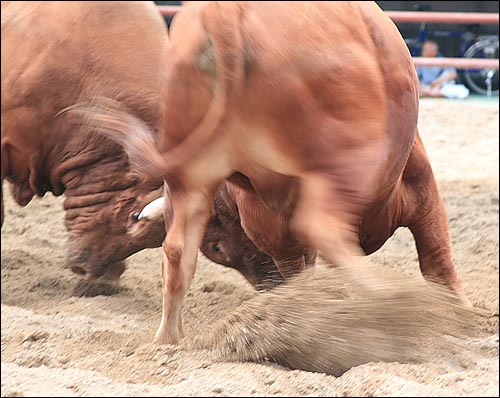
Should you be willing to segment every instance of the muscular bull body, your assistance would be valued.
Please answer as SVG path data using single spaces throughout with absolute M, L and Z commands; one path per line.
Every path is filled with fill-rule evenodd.
M 291 214 L 275 229 L 289 237 L 289 228 L 297 239 L 289 249 L 302 260 L 294 265 L 299 270 L 306 265 L 306 253 L 300 242 L 320 251 L 333 265 L 344 267 L 369 287 L 376 283 L 376 278 L 360 257 L 363 253 L 360 242 L 368 252 L 379 248 L 399 225 L 409 225 L 415 235 L 423 274 L 439 277 L 465 299 L 450 254 L 446 217 L 427 158 L 417 133 L 418 105 L 418 82 L 410 55 L 396 27 L 374 3 L 368 2 L 219 2 L 188 2 L 171 26 L 169 56 L 165 63 L 166 80 L 163 101 L 165 112 L 163 135 L 157 144 L 143 122 L 107 102 L 85 112 L 93 115 L 92 123 L 123 144 L 140 173 L 163 178 L 169 191 L 164 212 L 168 233 L 163 245 L 163 305 L 162 320 L 154 340 L 159 343 L 176 342 L 182 334 L 181 312 L 184 296 L 195 271 L 197 250 L 201 245 L 217 188 L 227 178 L 244 191 L 233 193 L 236 204 L 247 202 L 252 210 L 259 203 L 246 193 L 253 192 L 263 202 L 261 208 Z M 250 237 L 265 228 L 274 229 L 273 222 L 254 228 L 263 219 L 238 206 L 242 227 Z M 282 274 L 290 273 L 285 259 L 277 258 L 276 265 Z M 252 188 L 241 182 L 241 174 Z
M 306 245 L 293 238 L 288 223 L 294 203 L 283 203 L 281 209 L 276 211 L 268 208 L 252 189 L 245 188 L 226 180 L 216 192 L 213 214 L 209 221 L 201 247 L 202 252 L 214 262 L 237 269 L 258 289 L 270 287 L 284 280 L 283 276 L 273 262 L 283 258 L 291 273 L 299 272 L 303 253 L 308 253 Z M 374 253 L 389 239 L 398 227 L 408 227 L 415 237 L 421 269 L 423 275 L 450 285 L 459 295 L 463 294 L 454 269 L 449 241 L 445 209 L 433 176 L 432 170 L 418 133 L 402 175 L 401 183 L 387 195 L 381 195 L 373 206 L 367 209 L 359 223 L 357 231 L 360 245 L 366 255 Z M 163 217 L 163 213 L 144 215 L 149 223 Z M 310 250 L 305 263 L 310 266 L 315 262 L 315 252 Z M 295 184 L 290 182 L 288 190 L 295 190 Z
M 124 269 L 123 259 L 141 249 L 160 245 L 164 236 L 163 225 L 156 233 L 146 237 L 137 234 L 131 239 L 127 232 L 130 214 L 139 210 L 153 198 L 150 194 L 152 187 L 130 176 L 127 156 L 120 146 L 104 137 L 93 135 L 78 122 L 74 122 L 69 114 L 57 114 L 63 109 L 77 102 L 90 100 L 94 96 L 107 96 L 119 99 L 154 132 L 161 126 L 160 96 L 161 82 L 160 58 L 165 56 L 168 39 L 166 27 L 153 2 L 31 2 L 2 2 L 1 74 L 2 92 L 1 179 L 10 182 L 13 195 L 18 205 L 25 206 L 34 195 L 43 196 L 47 191 L 56 195 L 65 194 L 66 226 L 69 232 L 69 259 L 74 271 L 87 274 L 90 278 L 101 276 L 116 281 Z

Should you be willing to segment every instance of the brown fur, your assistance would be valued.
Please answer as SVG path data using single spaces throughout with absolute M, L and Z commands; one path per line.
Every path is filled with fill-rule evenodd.
M 403 226 L 408 227 L 415 237 L 421 269 L 424 277 L 438 280 L 453 289 L 461 296 L 462 292 L 452 261 L 445 210 L 424 149 L 418 134 L 402 175 L 402 179 L 393 190 L 385 194 L 381 192 L 377 200 L 364 214 L 357 228 L 358 241 L 365 254 L 371 254 L 378 250 L 392 235 L 396 229 Z M 279 210 L 272 211 L 259 199 L 253 190 L 239 186 L 228 181 L 217 192 L 215 204 L 215 215 L 211 218 L 202 247 L 204 254 L 216 262 L 236 268 L 255 269 L 261 268 L 262 256 L 267 255 L 276 260 L 280 257 L 276 254 L 280 252 L 286 266 L 292 268 L 292 274 L 299 272 L 303 254 L 308 251 L 307 246 L 290 236 L 290 227 L 288 222 L 280 223 L 275 221 L 277 217 L 289 217 L 296 201 L 288 202 L 275 202 L 281 205 Z M 208 244 L 206 240 L 224 247 L 233 248 L 232 254 L 227 254 L 233 261 L 221 262 Z M 241 256 L 236 248 L 243 235 L 255 244 L 245 246 L 246 257 Z M 291 180 L 282 188 L 282 192 L 293 192 L 298 184 Z M 270 279 L 279 273 L 277 268 L 267 265 Z M 301 254 L 293 253 L 296 245 L 301 245 Z M 315 257 L 313 252 L 307 265 L 313 265 Z M 431 222 L 438 223 L 433 228 L 427 225 Z M 233 209 L 228 217 L 227 208 Z
M 1 177 L 11 183 L 13 195 L 19 205 L 24 206 L 36 195 L 41 196 L 48 192 L 58 195 L 65 194 L 66 225 L 69 233 L 69 257 L 72 268 L 93 278 L 104 274 L 108 279 L 117 280 L 124 268 L 121 261 L 131 254 L 146 247 L 159 245 L 164 236 L 162 225 L 155 229 L 156 236 L 135 235 L 133 239 L 126 233 L 131 213 L 138 211 L 152 199 L 151 192 L 161 185 L 161 181 L 146 184 L 130 175 L 128 159 L 122 148 L 104 137 L 95 135 L 68 114 L 58 114 L 62 109 L 80 101 L 87 101 L 97 95 L 107 96 L 121 101 L 154 132 L 160 130 L 161 110 L 159 102 L 162 74 L 159 66 L 168 41 L 166 28 L 153 2 L 2 2 L 2 100 Z
M 142 122 L 132 122 L 133 116 L 114 113 L 111 118 L 93 110 L 99 127 L 125 145 L 131 161 L 143 173 L 163 177 L 169 187 L 172 215 L 164 247 L 164 286 L 162 322 L 155 338 L 159 343 L 176 342 L 182 334 L 180 313 L 183 299 L 196 268 L 196 255 L 209 219 L 213 200 L 219 184 L 237 172 L 247 177 L 256 193 L 269 208 L 276 208 L 275 196 L 268 192 L 278 174 L 294 179 L 298 184 L 297 201 L 279 231 L 288 233 L 288 224 L 297 239 L 322 252 L 333 265 L 345 268 L 364 285 L 376 289 L 381 283 L 371 267 L 361 260 L 360 225 L 366 220 L 382 220 L 385 215 L 395 213 L 403 217 L 389 217 L 390 222 L 370 222 L 365 228 L 373 242 L 366 242 L 376 250 L 399 225 L 413 225 L 424 275 L 439 277 L 466 301 L 450 255 L 445 211 L 417 132 L 418 108 L 418 83 L 411 57 L 396 27 L 373 2 L 303 2 L 291 4 L 269 2 L 256 4 L 251 2 L 189 2 L 172 25 L 169 55 L 164 65 L 166 76 L 164 95 L 164 131 L 159 144 L 145 130 Z M 210 42 L 214 49 L 217 74 L 210 73 L 196 61 Z M 416 165 L 405 170 L 407 162 Z M 249 230 L 244 217 L 241 224 Z M 305 268 L 302 261 L 296 267 Z
M 214 213 L 207 226 L 202 244 L 200 249 L 204 255 L 214 262 L 237 269 L 257 290 L 269 289 L 284 280 L 282 275 L 277 268 L 272 257 L 257 246 L 245 233 L 241 226 L 241 219 L 233 200 L 224 183 L 217 193 L 214 204 Z

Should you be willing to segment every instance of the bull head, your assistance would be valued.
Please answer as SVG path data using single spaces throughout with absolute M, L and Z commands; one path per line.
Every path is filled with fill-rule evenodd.
M 66 211 L 65 223 L 69 233 L 69 243 L 68 260 L 70 269 L 77 274 L 86 276 L 90 280 L 100 278 L 114 282 L 118 281 L 120 276 L 125 269 L 124 260 L 129 256 L 146 248 L 160 247 L 165 235 L 165 227 L 162 219 L 143 221 L 137 220 L 137 214 L 151 201 L 162 195 L 162 191 L 150 183 L 141 182 L 126 173 L 109 170 L 103 180 L 108 182 L 106 190 L 100 189 L 96 192 L 88 193 L 84 190 L 99 185 L 88 180 L 94 180 L 87 175 L 72 188 L 71 184 L 66 191 L 67 198 L 63 204 Z M 95 168 L 91 174 L 96 177 Z
M 226 203 L 217 194 L 212 215 L 207 226 L 201 249 L 202 253 L 213 262 L 236 269 L 258 290 L 268 289 L 282 282 L 283 278 L 277 269 L 272 258 L 257 248 L 244 232 L 241 226 L 239 216 L 229 214 Z M 172 215 L 169 206 L 169 202 L 164 196 L 154 200 L 144 207 L 140 213 L 135 215 L 136 223 L 131 229 L 131 234 L 149 234 L 164 216 L 164 205 L 168 215 Z M 167 220 L 166 225 L 170 225 L 170 220 Z

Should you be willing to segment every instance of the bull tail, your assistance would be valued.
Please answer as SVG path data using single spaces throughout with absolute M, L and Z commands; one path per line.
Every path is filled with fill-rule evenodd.
M 158 151 L 154 133 L 146 123 L 136 116 L 120 102 L 104 97 L 94 97 L 91 103 L 79 103 L 63 109 L 59 114 L 62 114 L 67 112 L 80 115 L 84 118 L 82 123 L 92 131 L 94 131 L 101 135 L 106 136 L 123 147 L 128 156 L 132 173 L 154 179 L 159 179 L 164 175 L 165 165 L 165 157 Z
M 166 153 L 164 175 L 168 174 L 183 166 L 185 162 L 204 151 L 213 141 L 218 131 L 221 131 L 227 120 L 232 103 L 231 99 L 237 98 L 241 93 L 244 80 L 244 63 L 242 55 L 243 43 L 240 23 L 242 10 L 237 3 L 223 2 L 208 2 L 201 14 L 201 23 L 214 48 L 217 72 L 217 83 L 213 99 L 210 104 L 208 109 L 198 126 L 177 146 Z
M 215 54 L 217 73 L 217 85 L 212 102 L 203 118 L 196 128 L 179 144 L 165 153 L 159 153 L 154 135 L 145 123 L 128 112 L 118 103 L 110 99 L 102 98 L 96 98 L 90 106 L 78 105 L 64 109 L 83 113 L 87 118 L 87 122 L 92 128 L 105 135 L 122 145 L 127 153 L 133 170 L 152 178 L 162 178 L 182 168 L 184 164 L 207 148 L 216 134 L 225 124 L 230 106 L 228 99 L 238 96 L 243 82 L 244 67 L 242 53 L 242 39 L 240 31 L 240 23 L 241 10 L 239 4 L 220 4 L 216 2 L 210 2 L 203 8 L 201 16 L 201 22 L 215 50 Z

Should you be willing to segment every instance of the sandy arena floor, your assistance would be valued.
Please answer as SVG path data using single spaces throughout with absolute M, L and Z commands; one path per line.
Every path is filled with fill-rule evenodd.
M 498 396 L 499 380 L 498 300 L 499 276 L 499 168 L 498 101 L 426 99 L 421 101 L 420 130 L 448 210 L 453 255 L 466 291 L 473 304 L 491 314 L 480 327 L 480 335 L 463 342 L 475 350 L 456 358 L 431 358 L 423 363 L 368 363 L 351 369 L 339 377 L 284 368 L 274 364 L 214 362 L 201 355 L 171 346 L 158 347 L 150 343 L 160 320 L 161 292 L 160 267 L 160 249 L 146 250 L 131 257 L 119 291 L 111 296 L 78 297 L 71 295 L 79 278 L 64 268 L 66 235 L 63 223 L 62 200 L 49 195 L 32 201 L 26 208 L 18 208 L 7 194 L 5 222 L 1 234 L 1 396 L 218 396 Z M 202 333 L 208 325 L 256 294 L 237 272 L 215 264 L 200 256 L 197 274 L 187 297 L 184 312 L 184 326 L 187 331 Z M 370 259 L 381 267 L 392 267 L 411 277 L 420 274 L 414 242 L 408 230 L 400 229 L 390 241 Z

